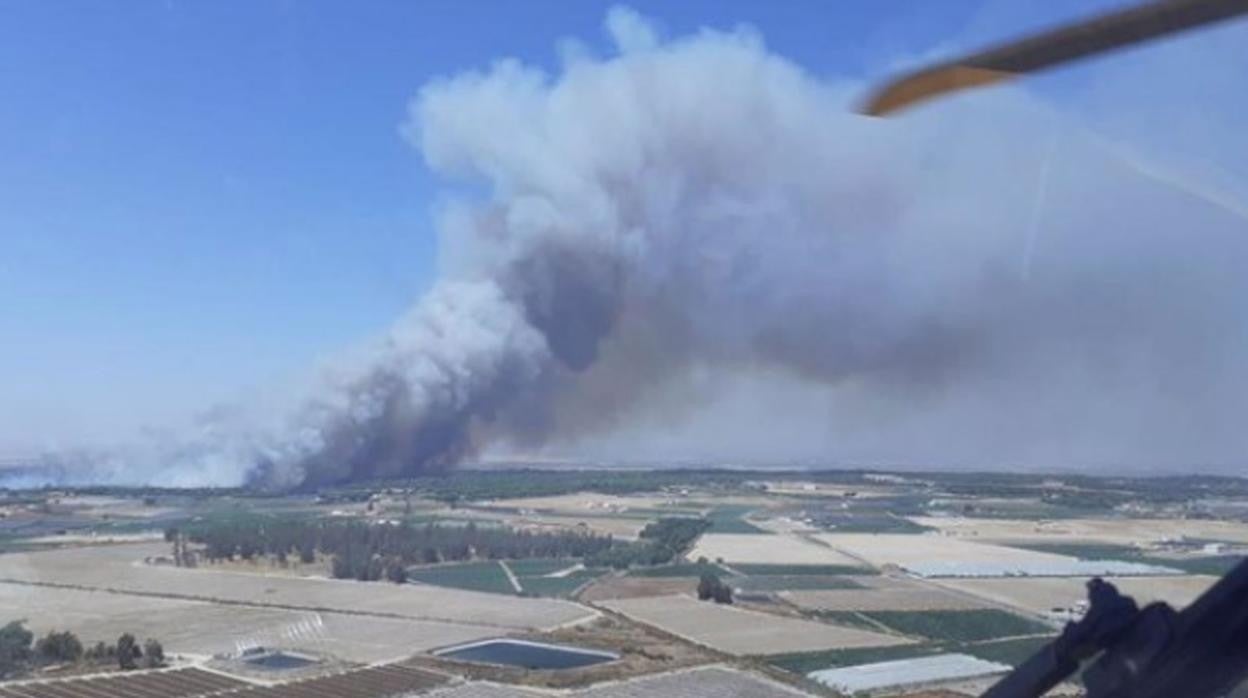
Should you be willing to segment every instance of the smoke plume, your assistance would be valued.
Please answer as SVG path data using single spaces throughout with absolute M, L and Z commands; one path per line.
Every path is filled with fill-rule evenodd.
M 442 274 L 431 292 L 383 336 L 334 364 L 297 406 L 268 421 L 219 415 L 195 437 L 153 447 L 137 477 L 132 456 L 96 468 L 96 476 L 180 484 L 252 482 L 284 487 L 436 471 L 489 447 L 531 452 L 586 449 L 620 457 L 661 455 L 822 456 L 830 461 L 930 465 L 1005 465 L 1235 468 L 1248 441 L 1238 419 L 1248 406 L 1247 227 L 1242 215 L 1144 175 L 1078 126 L 1016 90 L 966 97 L 885 122 L 856 115 L 849 108 L 865 86 L 818 79 L 773 53 L 750 30 L 711 31 L 664 42 L 634 13 L 616 9 L 606 19 L 616 49 L 606 58 L 570 50 L 555 75 L 511 60 L 427 84 L 412 102 L 403 134 L 447 183 L 450 202 L 439 211 Z M 1044 206 L 1036 210 L 1037 178 L 1044 172 Z

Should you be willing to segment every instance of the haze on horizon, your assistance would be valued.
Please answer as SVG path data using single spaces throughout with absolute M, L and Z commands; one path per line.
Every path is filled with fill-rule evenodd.
M 406 144 L 412 170 L 386 162 L 389 192 L 326 198 L 304 174 L 258 186 L 226 174 L 213 225 L 110 208 L 109 230 L 129 228 L 100 259 L 115 272 L 161 267 L 120 306 L 107 274 L 90 289 L 63 275 L 65 257 L 90 256 L 97 224 L 75 218 L 73 187 L 61 202 L 50 178 L 24 185 L 40 195 L 0 213 L 12 251 L 2 279 L 12 338 L 0 364 L 15 389 L 0 397 L 0 452 L 64 454 L 73 479 L 166 484 L 314 483 L 452 467 L 459 459 L 527 454 L 629 460 L 682 458 L 769 462 L 798 458 L 841 464 L 1157 472 L 1241 472 L 1248 436 L 1238 423 L 1248 403 L 1248 136 L 1238 127 L 1248 31 L 1242 24 L 1200 33 L 1008 88 L 973 94 L 882 122 L 855 115 L 852 108 L 882 72 L 1059 18 L 1015 15 L 990 2 L 978 4 L 952 39 L 931 33 L 865 68 L 858 57 L 810 67 L 790 54 L 812 55 L 812 44 L 777 42 L 749 18 L 672 28 L 631 8 L 598 9 L 602 35 L 525 28 L 549 46 L 547 57 L 511 59 L 484 45 L 405 85 L 398 101 L 367 107 L 394 114 L 380 138 Z M 327 113 L 398 89 L 330 90 L 296 68 L 271 88 L 300 112 Z M 75 158 L 98 153 L 75 140 L 72 114 L 64 137 L 26 148 L 26 158 L 64 158 L 83 190 L 104 164 Z M 195 268 L 261 249 L 266 255 L 243 267 L 245 283 Z M 261 315 L 243 307 L 271 284 L 287 295 L 282 314 Z M 261 158 L 298 160 L 300 142 L 252 143 Z M 180 319 L 145 345 L 114 336 L 134 326 L 163 326 L 174 313 Z M 161 351 L 161 340 L 188 344 L 205 371 Z M 179 268 L 160 249 L 172 229 L 187 237 Z M 313 148 L 346 148 L 352 140 L 326 128 Z M 891 19 L 858 8 L 854 21 L 880 29 Z M 211 154 L 172 150 L 191 171 Z M 388 293 L 360 293 L 380 276 L 397 280 Z M 357 155 L 343 158 L 344 177 L 370 163 Z M 275 236 L 281 246 L 255 248 L 251 237 Z M 55 300 L 58 278 L 75 301 Z M 246 234 L 219 230 L 250 221 Z

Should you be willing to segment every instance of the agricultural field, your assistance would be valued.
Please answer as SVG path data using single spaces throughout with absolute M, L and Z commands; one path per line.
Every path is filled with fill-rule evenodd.
M 810 694 L 760 675 L 725 666 L 707 666 L 612 682 L 559 694 L 565 698 L 637 698 L 641 696 L 652 696 L 668 698 L 724 698 L 728 696 L 743 698 L 799 698 Z M 470 682 L 434 691 L 427 695 L 431 698 L 538 698 L 549 697 L 549 693 L 484 682 Z
M 695 593 L 698 581 L 697 577 L 643 577 L 610 575 L 597 580 L 578 595 L 579 600 L 589 603 L 594 603 L 617 599 L 641 598 Z
M 1217 520 L 1158 518 L 1069 518 L 1056 520 L 1036 519 L 998 519 L 951 517 L 915 517 L 915 522 L 958 537 L 997 542 L 1070 543 L 1095 543 L 1138 546 L 1183 538 L 1240 543 L 1248 543 L 1248 523 Z
M 603 570 L 579 570 L 569 575 L 557 577 L 549 576 L 539 576 L 517 577 L 522 589 L 522 595 L 558 598 L 569 598 L 578 590 L 590 583 L 603 573 Z
M 753 592 L 761 592 L 807 590 L 862 590 L 868 587 L 848 576 L 796 575 L 775 576 L 759 575 L 752 575 L 725 580 L 738 590 Z
M 622 496 L 592 492 L 578 492 L 566 494 L 549 496 L 495 499 L 477 503 L 479 506 L 511 510 L 525 510 L 576 515 L 584 513 L 625 513 L 635 510 L 649 510 L 673 508 L 683 508 L 686 504 L 683 500 L 667 496 L 649 494 L 627 495 Z
M 976 642 L 1001 638 L 1038 635 L 1049 636 L 1056 630 L 1050 625 L 998 609 L 977 609 L 973 610 L 942 610 L 910 611 L 896 610 L 827 612 L 818 616 L 836 622 L 853 623 L 855 619 L 863 623 L 862 627 L 885 627 L 899 634 L 940 642 Z
M 873 577 L 846 577 L 859 585 L 861 589 L 804 589 L 797 587 L 780 595 L 798 607 L 814 611 L 911 611 L 966 610 L 990 607 L 992 602 L 932 584 L 904 578 L 877 576 Z
M 458 563 L 408 568 L 408 581 L 444 587 L 499 594 L 515 594 L 516 590 L 500 563 L 496 561 L 482 561 L 478 562 Z
M 567 514 L 536 514 L 514 515 L 500 515 L 500 522 L 519 528 L 556 531 L 569 530 L 584 530 L 602 535 L 609 535 L 622 540 L 636 540 L 640 533 L 653 519 L 614 515 L 578 516 Z
M 579 564 L 579 560 L 566 558 L 534 558 L 532 559 L 510 560 L 506 562 L 513 573 L 519 577 L 542 576 L 564 572 L 576 568 Z
M 702 574 L 707 572 L 721 576 L 734 574 L 717 563 L 709 562 L 704 564 L 694 562 L 692 563 L 680 563 L 651 567 L 645 567 L 633 569 L 628 572 L 628 576 L 639 577 L 698 577 Z
M 868 575 L 876 574 L 875 570 L 855 565 L 818 565 L 734 563 L 732 569 L 740 574 L 755 576 L 801 576 L 805 575 L 822 576 Z
M 776 667 L 801 675 L 817 670 L 951 653 L 964 653 L 981 659 L 1017 666 L 1025 661 L 1050 641 L 1051 637 L 1037 636 L 967 643 L 949 642 L 927 642 L 881 647 L 840 649 L 815 652 L 792 653 L 765 657 L 766 661 Z
M 703 558 L 714 561 L 722 560 L 731 566 L 739 563 L 781 565 L 834 565 L 851 567 L 862 566 L 853 558 L 830 548 L 792 535 L 717 534 L 709 533 L 703 535 L 697 542 L 694 549 L 685 556 L 692 561 Z
M 235 689 L 247 689 L 247 683 L 197 668 L 149 671 L 115 676 L 45 682 L 16 682 L 0 686 L 0 698 L 27 698 L 44 695 L 60 698 L 77 698 L 84 695 L 93 698 L 126 698 L 157 695 L 163 698 L 189 698 Z
M 507 561 L 506 565 L 511 569 L 524 595 L 563 598 L 569 597 L 572 593 L 608 572 L 606 569 L 588 568 L 571 560 L 561 559 L 534 559 L 526 560 Z
M 713 508 L 704 515 L 712 523 L 707 532 L 714 534 L 769 534 L 770 532 L 751 523 L 745 519 L 745 515 L 752 511 L 753 507 L 742 505 L 727 505 Z
M 41 519 L 34 509 L 10 505 L 22 532 L 5 534 L 0 553 L 0 619 L 25 618 L 32 632 L 69 629 L 87 642 L 114 641 L 122 631 L 158 639 L 185 663 L 248 646 L 280 647 L 329 658 L 337 671 L 352 663 L 418 667 L 453 677 L 424 687 L 441 696 L 561 695 L 570 698 L 633 698 L 639 691 L 694 698 L 737 694 L 782 698 L 801 692 L 725 666 L 706 667 L 720 652 L 796 673 L 868 662 L 955 652 L 1014 665 L 1024 660 L 1057 630 L 1053 607 L 1068 608 L 1086 597 L 1083 576 L 1054 577 L 916 578 L 933 564 L 976 566 L 1010 572 L 1057 569 L 1082 561 L 1103 560 L 1173 567 L 1175 574 L 1110 579 L 1142 603 L 1161 598 L 1182 607 L 1216 580 L 1214 575 L 1240 560 L 1243 522 L 1179 519 L 1171 486 L 1152 488 L 1132 506 L 1155 514 L 1132 519 L 1119 512 L 1100 518 L 1071 504 L 1072 490 L 1025 477 L 957 474 L 919 477 L 868 472 L 769 474 L 663 472 L 652 477 L 664 490 L 647 492 L 647 473 L 454 473 L 376 492 L 363 486 L 297 497 L 159 495 L 153 507 L 134 497 L 77 497 L 71 511 L 54 508 Z M 221 555 L 221 561 L 191 569 L 172 566 L 171 547 L 149 523 L 178 512 L 229 522 L 280 521 L 270 511 L 321 527 L 340 526 L 370 531 L 362 560 L 444 560 L 408 566 L 409 584 L 327 579 L 333 556 L 319 553 L 313 563 L 283 562 L 276 553 Z M 610 650 L 620 659 L 570 673 L 452 662 L 428 653 L 451 645 L 500 636 Z M 371 544 L 397 520 L 518 527 L 517 554 L 480 535 L 464 550 L 389 557 Z M 672 516 L 641 543 L 584 551 L 581 532 L 599 532 L 634 540 L 646 525 Z M 694 599 L 701 574 L 712 573 L 739 595 L 734 605 L 719 605 Z M 131 518 L 60 533 L 46 529 L 73 517 L 113 515 L 124 511 Z M 1077 495 L 1129 500 L 1130 486 L 1117 482 L 1103 493 L 1085 483 Z M 540 530 L 574 538 L 572 549 L 528 544 Z M 351 685 L 345 678 L 330 684 L 289 685 L 259 695 L 299 695 L 298 690 Z M 1061 510 L 1061 518 L 1030 520 L 1018 512 Z M 662 539 L 662 555 L 649 555 L 646 546 Z M 681 535 L 653 535 L 667 526 Z M 527 497 L 505 497 L 510 486 Z M 226 671 L 222 659 L 206 666 Z
M 934 562 L 975 565 L 1059 565 L 1075 560 L 1066 556 L 963 540 L 954 537 L 926 534 L 915 535 L 899 534 L 831 534 L 815 534 L 816 539 L 852 557 L 866 560 L 875 566 L 894 565 L 906 568 Z
M 770 654 L 840 648 L 895 645 L 910 642 L 904 638 L 873 632 L 763 613 L 699 601 L 691 596 L 672 596 L 614 600 L 601 602 L 603 606 L 639 621 L 714 649 L 738 655 Z
M 592 615 L 590 610 L 559 600 L 518 598 L 426 585 L 407 585 L 241 573 L 142 564 L 145 558 L 168 553 L 168 545 L 139 544 L 67 549 L 0 556 L 0 580 L 31 582 L 183 599 L 314 610 L 329 610 L 458 623 L 471 623 L 520 628 L 539 628 L 555 626 Z
M 1085 578 L 997 578 L 993 579 L 949 579 L 936 582 L 941 586 L 1037 614 L 1047 613 L 1054 609 L 1066 609 L 1087 598 Z M 1122 593 L 1132 596 L 1141 605 L 1156 601 L 1166 601 L 1176 608 L 1182 608 L 1216 581 L 1218 577 L 1193 575 L 1188 576 L 1140 577 L 1111 578 L 1107 580 L 1115 584 Z
M 1070 556 L 1088 560 L 1111 560 L 1155 565 L 1180 570 L 1189 574 L 1223 575 L 1246 558 L 1244 555 L 1215 555 L 1150 551 L 1134 546 L 1106 543 L 1070 543 L 1031 542 L 1010 544 L 1015 547 Z
M 228 605 L 145 596 L 0 583 L 0 617 L 27 619 L 27 627 L 38 635 L 54 630 L 72 629 L 86 644 L 115 641 L 122 633 L 129 632 L 140 638 L 159 638 L 167 652 L 206 656 L 217 653 L 237 651 L 239 643 L 287 647 L 364 663 L 391 660 L 456 641 L 470 641 L 498 634 L 497 627 L 325 612 L 291 610 L 259 606 Z
M 885 512 L 848 512 L 839 511 L 828 513 L 819 513 L 812 515 L 812 520 L 817 528 L 843 533 L 910 534 L 924 533 L 930 529 L 904 517 Z

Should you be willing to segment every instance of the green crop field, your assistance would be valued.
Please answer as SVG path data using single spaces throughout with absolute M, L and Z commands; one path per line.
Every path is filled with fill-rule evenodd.
M 1134 561 L 1140 557 L 1141 553 L 1138 548 L 1132 546 L 1102 543 L 1016 543 L 1009 546 L 1018 548 L 1070 556 L 1087 560 L 1111 560 Z
M 507 565 L 516 576 L 524 595 L 566 598 L 577 589 L 589 581 L 606 573 L 607 569 L 595 568 L 580 569 L 560 577 L 551 577 L 546 575 L 564 570 L 578 563 L 577 559 L 532 559 L 526 560 L 507 561 Z
M 743 534 L 769 534 L 771 533 L 755 526 L 744 520 L 744 515 L 751 511 L 752 507 L 737 505 L 728 505 L 714 508 L 705 517 L 712 522 L 708 531 L 710 533 Z
M 1184 558 L 1178 559 L 1153 555 L 1132 546 L 1107 544 L 1062 544 L 1040 543 L 1038 544 L 1016 544 L 1012 546 L 1025 549 L 1067 555 L 1087 560 L 1113 560 L 1156 565 L 1181 570 L 1190 574 L 1223 575 L 1243 560 L 1244 556 L 1234 555 L 1218 555 Z
M 1046 626 L 1047 636 L 981 641 L 934 641 L 888 647 L 833 650 L 768 656 L 763 661 L 786 670 L 803 675 L 811 671 L 836 667 L 843 667 L 947 653 L 964 653 L 987 660 L 1018 666 L 1051 640 L 1053 631 Z M 855 627 L 878 630 L 861 618 L 853 619 L 848 617 L 856 614 L 844 612 L 821 614 L 825 617 Z M 861 614 L 873 616 L 878 614 Z
M 837 512 L 818 516 L 816 520 L 818 525 L 838 533 L 882 533 L 917 534 L 932 530 L 908 519 L 885 512 Z
M 902 634 L 924 637 L 936 641 L 961 642 L 973 642 L 1013 636 L 1047 634 L 1055 632 L 1049 625 L 998 609 L 978 609 L 974 610 L 905 611 L 877 611 L 863 612 L 862 615 Z
M 863 567 L 857 567 L 846 565 L 812 565 L 735 563 L 731 565 L 732 569 L 744 575 L 751 576 L 790 576 L 807 575 L 828 576 L 851 575 L 873 575 L 878 574 L 874 569 Z
M 732 585 L 746 591 L 776 591 L 799 590 L 844 589 L 861 589 L 863 585 L 851 579 L 844 577 L 816 575 L 756 576 L 752 575 L 744 578 L 734 578 Z
M 873 620 L 865 613 L 858 611 L 817 610 L 805 611 L 806 616 L 828 621 L 833 624 L 868 630 L 879 633 L 882 629 L 878 622 Z
M 803 675 L 812 671 L 836 667 L 840 667 L 910 658 L 940 653 L 946 650 L 941 645 L 933 644 L 917 644 L 870 648 L 858 648 L 766 656 L 766 661 L 773 665 L 789 671 Z
M 498 562 L 494 561 L 486 561 L 415 568 L 409 568 L 409 580 L 433 585 L 485 592 L 505 594 L 514 594 L 515 590 Z
M 1052 637 L 1033 637 L 1031 638 L 1019 638 L 966 645 L 961 648 L 962 651 L 985 660 L 1005 663 L 1014 666 L 1018 666 L 1040 649 L 1043 645 L 1051 641 Z
M 731 576 L 730 572 L 713 563 L 702 564 L 696 563 L 680 563 L 668 565 L 633 569 L 628 572 L 628 576 L 637 577 L 698 577 L 704 572 L 710 572 L 719 576 Z
M 520 560 L 508 560 L 506 564 L 517 577 L 542 576 L 563 570 L 578 564 L 581 560 L 570 558 L 535 558 Z
M 566 598 L 583 585 L 606 572 L 606 570 L 598 569 L 586 569 L 575 572 L 564 577 L 545 577 L 539 576 L 518 578 L 525 595 Z

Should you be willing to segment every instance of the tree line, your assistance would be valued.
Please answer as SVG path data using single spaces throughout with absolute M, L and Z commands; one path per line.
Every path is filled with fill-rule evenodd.
M 250 560 L 260 556 L 270 556 L 281 564 L 294 556 L 304 563 L 314 562 L 318 555 L 331 557 L 331 572 L 334 577 L 370 581 L 384 579 L 396 582 L 406 581 L 406 566 L 482 559 L 583 558 L 610 548 L 614 543 L 612 537 L 577 531 L 539 532 L 497 526 L 416 524 L 372 524 L 357 522 L 251 517 L 202 522 L 182 530 L 168 529 L 165 538 L 174 543 L 175 558 L 186 559 L 189 555 L 182 541 L 188 539 L 203 546 L 202 556 L 210 562 L 234 559 Z
M 408 523 L 388 524 L 266 517 L 236 517 L 202 522 L 181 529 L 167 528 L 164 537 L 174 545 L 174 556 L 179 565 L 194 566 L 195 554 L 187 550 L 186 540 L 203 545 L 200 555 L 209 562 L 238 559 L 252 560 L 265 555 L 283 564 L 293 557 L 310 564 L 320 555 L 330 557 L 332 577 L 365 581 L 385 580 L 401 583 L 407 580 L 407 566 L 476 560 L 508 560 L 534 558 L 580 558 L 587 566 L 622 568 L 665 564 L 681 556 L 711 524 L 706 519 L 682 517 L 664 518 L 646 525 L 635 542 L 619 542 L 610 536 L 580 531 L 530 531 L 498 526 L 415 524 Z
M 67 631 L 51 631 L 37 641 L 32 633 L 20 619 L 0 627 L 0 678 L 7 678 L 25 673 L 43 666 L 84 662 L 98 665 L 114 663 L 122 670 L 131 670 L 141 667 L 153 668 L 163 666 L 165 662 L 163 647 L 159 641 L 148 638 L 141 647 L 133 634 L 123 633 L 113 645 L 101 641 L 87 648 L 74 633 Z
M 617 569 L 625 569 L 635 566 L 651 566 L 669 563 L 683 555 L 692 544 L 712 524 L 708 519 L 687 517 L 668 517 L 649 523 L 639 534 L 639 540 L 631 543 L 614 545 L 586 556 L 585 564 L 590 567 L 609 567 Z

